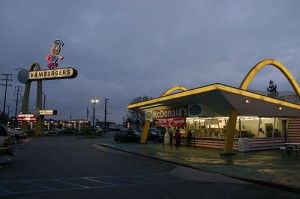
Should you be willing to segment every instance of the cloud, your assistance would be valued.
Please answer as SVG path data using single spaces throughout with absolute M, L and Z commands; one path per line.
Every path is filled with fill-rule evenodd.
M 266 58 L 275 58 L 283 62 L 299 81 L 299 72 L 298 68 L 300 61 L 298 57 L 300 41 L 298 36 L 300 32 L 299 20 L 300 16 L 298 10 L 300 2 L 296 1 L 243 1 L 231 0 L 222 2 L 216 1 L 145 0 L 111 1 L 69 1 L 63 0 L 57 1 L 17 0 L 15 1 L 0 1 L 0 44 L 0 62 L 1 72 L 18 74 L 13 69 L 19 67 L 27 67 L 34 61 L 39 61 L 45 68 L 46 64 L 44 58 L 48 53 L 53 39 L 62 39 L 65 44 L 62 54 L 66 57 L 59 65 L 64 66 L 73 66 L 79 70 L 78 78 L 71 80 L 49 81 L 45 82 L 44 90 L 47 94 L 47 105 L 58 108 L 62 118 L 69 118 L 69 114 L 74 118 L 85 118 L 86 107 L 90 107 L 89 99 L 94 96 L 110 98 L 111 113 L 109 116 L 111 120 L 121 122 L 126 112 L 126 105 L 130 99 L 141 95 L 158 96 L 166 89 L 176 84 L 192 88 L 215 82 L 238 86 L 248 71 L 259 61 Z M 270 78 L 274 79 L 280 90 L 291 89 L 283 76 L 275 69 L 267 69 L 258 74 L 251 87 L 264 90 Z M 98 104 L 98 118 L 103 118 L 103 104 Z M 9 104 L 13 104 L 13 93 L 12 88 L 9 92 Z M 13 84 L 18 84 L 15 78 Z M 32 94 L 31 98 L 36 97 Z

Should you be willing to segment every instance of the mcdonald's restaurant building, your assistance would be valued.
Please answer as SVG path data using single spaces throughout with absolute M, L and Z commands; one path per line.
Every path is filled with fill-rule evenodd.
M 128 108 L 137 112 L 144 113 L 146 121 L 142 133 L 141 143 L 145 143 L 150 125 L 158 127 L 162 127 L 166 129 L 165 140 L 166 141 L 170 132 L 175 129 L 180 129 L 182 140 L 182 145 L 186 143 L 187 132 L 191 131 L 193 135 L 192 143 L 194 146 L 223 149 L 224 154 L 230 154 L 237 150 L 242 152 L 260 150 L 273 149 L 277 149 L 286 142 L 300 142 L 300 104 L 294 103 L 249 91 L 247 89 L 251 81 L 259 70 L 267 65 L 272 65 L 279 69 L 287 78 L 293 87 L 298 97 L 300 93 L 299 87 L 296 81 L 287 69 L 278 61 L 271 59 L 267 59 L 260 62 L 251 69 L 242 82 L 239 88 L 217 83 L 190 89 L 178 86 L 169 89 L 159 97 L 146 101 L 129 105 Z

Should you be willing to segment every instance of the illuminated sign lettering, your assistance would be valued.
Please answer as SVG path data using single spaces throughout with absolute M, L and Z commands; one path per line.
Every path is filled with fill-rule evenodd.
M 188 108 L 186 107 L 182 107 L 180 108 L 174 108 L 170 109 L 156 110 L 152 111 L 152 118 L 155 119 L 169 118 L 182 117 L 187 117 L 188 115 Z
M 57 115 L 57 110 L 39 110 L 39 114 L 42 115 Z
M 58 79 L 75 78 L 77 75 L 77 70 L 73 68 L 69 67 L 70 68 L 64 68 L 49 70 L 31 71 L 29 73 L 28 80 L 33 80 L 31 81 L 38 80 L 47 80 Z
M 36 117 L 32 114 L 19 114 L 17 118 L 18 121 L 36 121 Z

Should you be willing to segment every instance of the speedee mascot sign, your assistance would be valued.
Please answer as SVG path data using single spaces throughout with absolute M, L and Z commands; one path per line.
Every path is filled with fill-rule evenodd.
M 54 69 L 58 68 L 58 61 L 64 59 L 64 56 L 61 56 L 60 53 L 64 44 L 62 40 L 54 40 L 53 45 L 51 48 L 50 53 L 46 58 L 46 59 L 48 63 L 48 65 L 47 65 L 49 69 Z

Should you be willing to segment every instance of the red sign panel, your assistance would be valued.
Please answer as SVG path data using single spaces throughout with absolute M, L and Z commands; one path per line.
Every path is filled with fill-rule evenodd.
M 162 127 L 182 127 L 186 125 L 186 117 L 179 117 L 175 118 L 171 118 L 163 119 L 158 119 L 156 122 L 157 126 Z
M 36 121 L 36 117 L 32 114 L 19 114 L 17 118 L 18 121 Z

